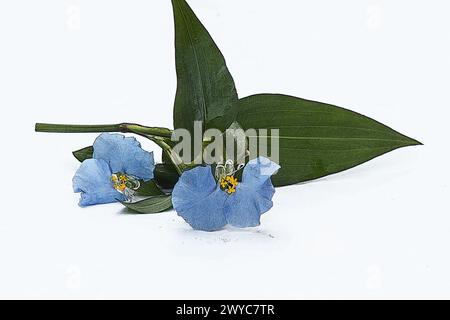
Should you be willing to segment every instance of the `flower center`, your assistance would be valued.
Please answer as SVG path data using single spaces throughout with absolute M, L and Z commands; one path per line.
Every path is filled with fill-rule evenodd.
M 229 175 L 224 178 L 222 177 L 220 181 L 220 185 L 222 189 L 223 190 L 229 194 L 232 194 L 236 192 L 236 187 L 238 184 L 238 183 L 237 179 L 233 176 L 231 176 Z
M 140 187 L 140 182 L 134 177 L 126 174 L 120 173 L 115 173 L 117 174 L 112 174 L 111 179 L 114 189 L 123 194 L 128 198 L 132 198 L 137 189 Z

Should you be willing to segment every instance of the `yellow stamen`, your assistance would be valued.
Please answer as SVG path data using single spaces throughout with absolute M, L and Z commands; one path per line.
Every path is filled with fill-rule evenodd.
M 236 187 L 238 184 L 238 183 L 237 179 L 233 176 L 226 176 L 225 178 L 221 178 L 220 185 L 223 190 L 229 194 L 235 193 L 236 191 Z
M 118 175 L 114 174 L 111 176 L 111 180 L 115 183 L 113 185 L 114 189 L 118 190 L 118 191 L 122 192 L 127 188 L 126 183 L 127 179 L 126 176 L 122 175 L 118 177 L 116 176 Z
M 236 192 L 236 189 L 233 187 L 229 187 L 228 190 L 225 191 L 229 194 L 231 194 Z
M 229 181 L 233 186 L 233 187 L 237 186 L 238 182 L 236 178 L 232 176 L 231 176 L 229 180 Z
M 222 178 L 220 184 L 222 188 L 225 188 L 227 185 L 227 183 L 224 178 Z

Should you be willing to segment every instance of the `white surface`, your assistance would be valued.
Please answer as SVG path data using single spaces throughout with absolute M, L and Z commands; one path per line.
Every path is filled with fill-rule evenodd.
M 0 95 L 2 147 L 1 165 L 0 256 L 0 298 L 450 298 L 450 231 L 448 145 L 450 51 L 448 1 L 278 0 L 189 0 L 192 6 L 214 37 L 224 53 L 241 97 L 259 92 L 279 92 L 336 104 L 363 113 L 423 142 L 426 146 L 407 148 L 388 154 L 352 170 L 310 183 L 278 189 L 274 199 L 274 208 L 262 218 L 262 227 L 249 230 L 228 230 L 215 233 L 194 232 L 173 212 L 156 215 L 123 215 L 119 204 L 80 209 L 77 205 L 78 195 L 71 193 L 71 178 L 78 166 L 70 151 L 90 144 L 96 135 L 37 134 L 33 132 L 35 122 L 75 123 L 113 123 L 127 121 L 170 127 L 176 83 L 174 67 L 173 26 L 170 1 L 2 1 L 0 5 Z M 157 150 L 152 144 L 145 142 L 145 148 Z

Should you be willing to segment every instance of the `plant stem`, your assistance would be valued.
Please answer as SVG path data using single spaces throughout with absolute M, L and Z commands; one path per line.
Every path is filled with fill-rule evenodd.
M 115 124 L 99 125 L 79 125 L 59 124 L 55 124 L 37 123 L 35 126 L 35 132 L 60 133 L 87 133 L 110 132 L 135 133 L 139 134 L 150 135 L 161 137 L 170 138 L 172 133 L 172 130 L 166 128 L 154 127 L 149 127 L 136 124 L 128 123 Z
M 100 125 L 79 125 L 57 124 L 36 123 L 35 128 L 35 132 L 60 133 L 89 133 L 112 132 L 133 133 L 147 138 L 154 142 L 166 152 L 171 159 L 179 175 L 184 171 L 184 167 L 181 163 L 171 151 L 171 146 L 166 142 L 171 140 L 172 130 L 166 128 L 156 127 L 149 127 L 136 124 L 127 123 Z
M 186 169 L 184 164 L 181 161 L 176 154 L 172 153 L 172 150 L 170 146 L 166 141 L 166 138 L 163 138 L 150 135 L 142 135 L 144 136 L 152 141 L 156 144 L 167 154 L 175 168 L 178 174 L 181 175 L 185 169 Z

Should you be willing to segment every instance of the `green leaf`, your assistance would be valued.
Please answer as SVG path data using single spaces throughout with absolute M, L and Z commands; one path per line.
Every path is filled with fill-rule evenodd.
M 196 16 L 185 0 L 172 0 L 175 24 L 175 43 L 176 55 L 177 89 L 174 108 L 174 129 L 183 128 L 189 130 L 193 135 L 194 121 L 203 121 L 203 129 L 212 127 L 224 130 L 234 121 L 238 99 L 234 82 L 226 64 L 223 56 L 208 32 Z
M 165 195 L 157 185 L 154 180 L 152 180 L 145 182 L 142 179 L 140 182 L 140 186 L 136 192 L 137 195 L 142 196 L 150 196 Z
M 93 157 L 93 153 L 94 151 L 92 146 L 90 146 L 73 152 L 74 157 L 81 162 L 82 162 L 87 159 L 89 159 Z
M 272 128 L 280 130 L 280 171 L 272 178 L 274 185 L 279 186 L 288 185 L 318 178 L 351 168 L 397 148 L 422 144 L 417 141 L 399 133 L 388 127 L 372 119 L 352 111 L 331 105 L 283 95 L 269 94 L 261 94 L 240 99 L 238 118 L 242 128 L 268 129 Z
M 163 195 L 159 196 L 156 196 L 149 198 L 136 202 L 121 202 L 125 207 L 138 213 L 144 214 L 148 214 L 159 213 L 163 211 L 167 210 L 172 207 L 171 195 Z

